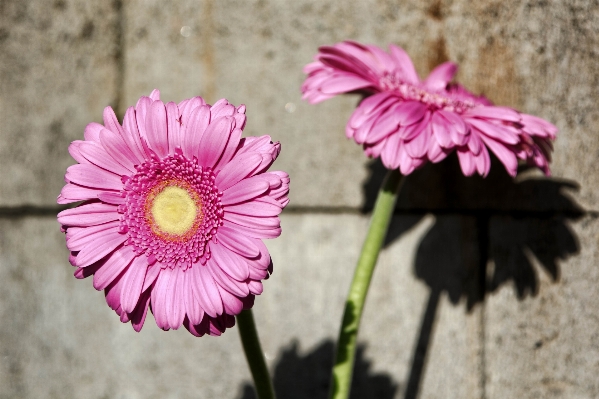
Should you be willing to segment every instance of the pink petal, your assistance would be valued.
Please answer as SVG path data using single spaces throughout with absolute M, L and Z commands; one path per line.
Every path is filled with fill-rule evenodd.
M 109 130 L 120 135 L 120 136 L 124 135 L 124 131 L 123 127 L 119 124 L 118 120 L 112 108 L 108 106 L 104 109 L 103 116 L 104 126 Z
M 433 141 L 436 141 L 441 147 L 446 148 L 450 148 L 453 144 L 450 131 L 452 130 L 452 128 L 448 121 L 444 118 L 436 111 L 432 116 L 431 122 L 431 126 L 433 134 Z
M 114 252 L 106 259 L 104 263 L 97 271 L 94 275 L 93 285 L 96 290 L 103 290 L 118 277 L 121 273 L 131 262 L 137 255 L 134 252 L 130 246 L 124 246 L 119 250 Z
M 400 171 L 403 175 L 407 175 L 414 170 L 413 164 L 413 160 L 408 154 L 405 148 L 404 143 L 401 143 L 398 152 L 399 167 Z
M 209 271 L 206 267 L 199 264 L 197 264 L 192 267 L 191 271 L 195 270 L 194 276 L 194 280 L 192 280 L 192 286 L 195 297 L 198 301 L 206 314 L 212 317 L 216 317 L 223 313 L 222 301 L 216 284 Z
M 491 163 L 490 157 L 488 152 L 486 148 L 483 147 L 480 153 L 476 157 L 475 155 L 475 160 L 476 166 L 478 171 L 481 176 L 486 177 L 490 171 Z
M 123 193 L 121 191 L 120 193 L 114 192 L 100 192 L 97 194 L 97 198 L 104 202 L 111 204 L 116 205 L 124 204 L 126 202 L 126 198 L 125 198 Z
M 221 117 L 228 116 L 233 116 L 236 111 L 234 106 L 230 104 L 227 100 L 223 98 L 214 103 L 211 109 L 211 113 L 212 115 L 211 120 L 215 120 Z
M 467 143 L 468 148 L 473 154 L 474 155 L 478 155 L 483 147 L 483 144 L 481 140 L 479 135 L 478 130 L 476 130 L 470 134 L 469 139 Z
M 262 156 L 257 153 L 246 153 L 234 157 L 229 163 L 224 166 L 215 179 L 215 183 L 221 191 L 226 190 L 251 174 L 262 162 Z
M 281 213 L 282 209 L 279 204 L 274 201 L 273 202 L 257 201 L 252 201 L 239 204 L 227 206 L 225 211 L 228 213 L 234 213 L 244 215 L 249 215 L 259 217 L 277 216 Z
M 408 54 L 403 49 L 399 47 L 394 45 L 389 46 L 391 55 L 395 61 L 399 68 L 402 73 L 402 78 L 408 83 L 414 84 L 418 84 L 420 80 L 412 62 Z
M 134 173 L 136 171 L 135 166 L 136 157 L 132 152 L 127 144 L 122 137 L 117 134 L 107 130 L 100 131 L 100 140 L 103 147 L 110 156 L 129 171 Z
M 96 202 L 96 203 L 83 204 L 75 208 L 68 209 L 60 212 L 57 218 L 59 223 L 66 226 L 83 226 L 83 227 L 96 225 L 120 219 L 117 211 L 117 207 L 113 205 Z
M 446 158 L 450 151 L 442 148 L 434 138 L 429 141 L 429 148 L 427 154 L 428 159 L 433 163 L 437 163 L 441 161 Z
M 93 122 L 87 125 L 84 130 L 84 137 L 86 141 L 93 141 L 99 143 L 99 134 L 101 130 L 102 130 L 106 128 L 100 124 Z
M 120 191 L 123 187 L 120 177 L 112 173 L 90 164 L 75 164 L 68 167 L 65 177 L 68 181 L 87 187 L 112 190 Z
M 265 229 L 275 229 L 280 227 L 279 217 L 260 217 L 248 215 L 244 215 L 232 213 L 225 212 L 224 218 L 229 221 L 238 225 L 250 228 Z
M 151 266 L 148 266 L 146 272 L 146 276 L 144 280 L 144 284 L 142 288 L 142 292 L 145 291 L 155 282 L 159 275 L 161 270 L 162 270 L 161 266 L 162 265 L 158 262 Z
M 101 235 L 117 232 L 121 221 L 116 220 L 108 223 L 82 228 L 74 227 L 67 230 L 66 236 L 67 248 L 71 251 L 79 251 L 86 245 L 90 243 L 96 242 L 96 240 L 102 238 L 97 236 L 100 232 Z
M 218 231 L 218 242 L 230 250 L 249 258 L 255 257 L 259 255 L 259 250 L 254 242 L 255 240 L 240 234 L 233 229 L 226 226 L 221 226 Z
M 337 74 L 332 76 L 321 84 L 320 89 L 323 93 L 328 94 L 336 94 L 345 93 L 370 86 L 373 84 L 371 82 L 360 77 L 354 75 L 344 74 Z
M 382 49 L 376 46 L 372 45 L 365 45 L 366 48 L 371 52 L 378 63 L 382 68 L 384 70 L 389 72 L 393 71 L 396 67 L 396 63 L 394 61 L 391 56 Z
M 206 130 L 201 139 L 198 150 L 196 153 L 201 166 L 213 167 L 217 162 L 221 156 L 233 128 L 234 118 L 227 116 L 212 121 Z
M 482 135 L 487 136 L 495 140 L 500 141 L 507 144 L 517 144 L 519 141 L 518 135 L 508 129 L 492 123 L 488 122 L 484 120 L 474 118 L 470 118 L 466 121 L 472 126 L 480 131 Z
M 457 64 L 450 62 L 445 62 L 436 67 L 429 75 L 424 83 L 425 87 L 432 91 L 437 91 L 444 90 L 449 82 L 453 79 L 454 76 L 457 71 Z
M 399 154 L 400 146 L 403 145 L 398 133 L 393 135 L 389 137 L 381 153 L 381 160 L 385 166 L 389 169 L 395 169 L 399 166 L 400 162 Z
M 333 46 L 321 46 L 319 49 L 318 59 L 322 62 L 322 67 L 328 71 L 342 71 L 360 75 L 364 77 L 378 74 L 379 67 L 366 47 L 357 43 L 347 41 Z
M 383 150 L 386 146 L 386 145 L 388 138 L 383 139 L 377 143 L 373 144 L 364 144 L 364 149 L 365 155 L 372 158 L 376 158 L 380 156 Z
M 458 149 L 457 153 L 460 164 L 461 170 L 465 176 L 471 176 L 474 174 L 476 166 L 475 161 L 475 157 L 471 152 L 466 150 Z
M 90 141 L 87 141 L 79 143 L 78 148 L 80 154 L 93 164 L 101 168 L 120 176 L 123 175 L 127 175 L 131 174 L 131 171 L 124 167 L 108 154 L 100 144 Z
M 442 110 L 438 110 L 435 114 L 443 117 L 446 121 L 446 122 L 450 127 L 449 131 L 452 142 L 456 145 L 461 146 L 466 145 L 468 140 L 469 128 L 461 116 L 456 114 L 457 113 Z
M 210 121 L 210 108 L 207 104 L 203 106 L 197 107 L 190 114 L 188 125 L 183 124 L 181 133 L 183 137 L 183 144 L 182 149 L 185 156 L 190 159 L 195 155 L 196 155 L 199 148 L 199 144 L 206 129 L 209 125 Z
M 246 137 L 240 140 L 240 144 L 242 148 L 238 151 L 236 155 L 239 155 L 243 153 L 255 152 L 262 153 L 268 153 L 272 149 L 273 145 L 271 137 L 267 135 L 256 137 Z
M 242 133 L 242 130 L 239 128 L 234 128 L 230 135 L 229 135 L 227 143 L 223 152 L 222 156 L 214 167 L 215 170 L 227 165 L 231 160 L 235 154 L 239 146 L 240 141 Z M 234 123 L 237 124 L 237 122 Z
M 204 316 L 204 312 L 201 307 L 199 303 L 196 299 L 193 293 L 192 283 L 193 279 L 191 270 L 187 269 L 183 274 L 184 279 L 183 290 L 182 294 L 184 299 L 186 313 L 188 317 L 191 324 L 195 325 L 200 324 Z
M 151 99 L 154 101 L 159 101 L 160 99 L 160 91 L 157 89 L 153 89 L 149 96 L 150 100 Z
M 133 312 L 130 317 L 132 326 L 135 331 L 138 332 L 142 329 L 147 313 L 149 303 L 151 295 L 149 291 L 145 292 L 140 296 L 138 304 L 136 308 Z
M 151 298 L 152 310 L 157 326 L 164 330 L 169 330 L 170 326 L 167 314 L 166 297 L 168 294 L 169 281 L 174 273 L 172 269 L 167 267 L 161 271 L 151 292 Z
M 85 267 L 101 259 L 112 252 L 124 242 L 127 240 L 127 236 L 113 229 L 113 230 L 104 231 L 96 234 L 96 241 L 86 244 L 79 252 L 76 258 L 76 265 L 80 267 Z
M 107 303 L 110 308 L 114 310 L 120 316 L 124 315 L 120 304 L 120 294 L 122 286 L 122 277 L 116 279 L 106 288 L 105 293 L 105 298 Z
M 120 300 L 122 310 L 128 313 L 133 312 L 137 305 L 141 294 L 148 265 L 146 258 L 141 256 L 134 259 L 125 273 L 122 279 L 123 279 Z
M 177 106 L 174 102 L 170 102 L 166 104 L 166 113 L 168 144 L 168 154 L 173 155 L 176 148 L 178 147 L 182 148 L 183 144 L 183 140 L 181 134 L 180 114 Z
M 220 296 L 222 300 L 224 310 L 227 314 L 236 315 L 240 313 L 243 309 L 243 302 L 238 298 L 219 286 L 217 286 L 219 290 Z
M 75 140 L 69 145 L 68 150 L 69 153 L 76 162 L 81 163 L 89 163 L 89 161 L 81 154 L 80 150 L 80 146 L 84 143 L 90 143 L 87 141 Z
M 167 118 L 165 105 L 160 101 L 154 101 L 149 108 L 146 117 L 146 134 L 149 147 L 161 158 L 165 157 L 169 152 L 167 129 Z
M 352 127 L 357 128 L 363 124 L 373 113 L 380 113 L 387 109 L 391 105 L 399 101 L 399 98 L 389 92 L 381 92 L 368 97 L 362 101 L 349 120 L 348 125 Z
M 206 103 L 203 98 L 198 96 L 193 98 L 181 101 L 178 105 L 181 117 L 182 126 L 183 130 L 189 123 L 192 112 L 197 108 L 206 105 Z
M 399 134 L 402 139 L 406 141 L 411 140 L 418 136 L 422 134 L 422 133 L 429 125 L 431 121 L 432 117 L 432 113 L 429 111 L 427 111 L 419 122 L 405 126 L 399 130 Z
M 254 198 L 263 193 L 270 188 L 270 184 L 259 175 L 245 179 L 232 186 L 224 191 L 221 200 L 222 205 L 229 205 L 243 202 Z
M 498 158 L 504 165 L 507 171 L 511 176 L 515 176 L 517 172 L 517 158 L 513 151 L 506 147 L 505 145 L 485 136 L 481 136 L 481 138 L 485 144 Z
M 211 241 L 210 245 L 211 253 L 214 259 L 214 262 L 227 274 L 238 281 L 245 281 L 249 276 L 249 268 L 246 262 L 236 254 L 232 253 L 221 245 L 215 244 Z
M 519 113 L 511 108 L 498 106 L 478 106 L 480 107 L 475 107 L 468 110 L 465 115 L 469 117 L 476 117 L 482 119 L 496 119 L 511 122 L 520 122 L 521 118 Z
M 141 138 L 138 131 L 135 110 L 133 107 L 129 107 L 124 115 L 123 126 L 126 133 L 122 137 L 133 154 L 135 158 L 131 160 L 136 165 L 143 163 L 147 155 L 141 142 Z
M 184 284 L 184 271 L 179 268 L 174 268 L 166 290 L 166 308 L 168 321 L 171 328 L 175 330 L 179 328 L 183 323 L 185 316 Z
M 219 286 L 224 288 L 231 293 L 243 297 L 249 295 L 249 290 L 245 281 L 239 281 L 235 279 L 231 278 L 231 276 L 224 271 L 222 267 L 217 264 L 214 260 L 210 259 L 206 264 L 209 270 L 215 281 Z M 250 267 L 248 267 L 248 276 L 251 276 Z
M 251 293 L 255 295 L 260 295 L 263 291 L 263 284 L 259 281 L 251 281 L 248 283 L 248 287 Z
M 152 99 L 148 97 L 142 96 L 138 101 L 135 107 L 135 113 L 137 128 L 143 145 L 144 141 L 147 141 L 147 130 L 146 126 L 147 114 L 150 108 L 153 101 Z
M 62 204 L 70 203 L 80 201 L 92 199 L 97 198 L 101 191 L 94 189 L 79 186 L 71 183 L 67 183 L 62 189 L 60 194 L 57 200 L 57 203 Z
M 415 101 L 406 101 L 397 105 L 394 109 L 394 111 L 397 115 L 398 121 L 401 125 L 411 125 L 423 119 L 427 112 L 427 107 L 423 104 L 419 102 Z
M 415 158 L 419 158 L 424 156 L 427 154 L 429 142 L 432 138 L 432 127 L 430 123 L 422 132 L 410 141 L 405 141 L 405 148 L 407 152 L 411 157 Z
M 232 229 L 251 238 L 270 239 L 279 237 L 282 231 L 280 227 L 276 228 L 266 228 L 248 227 L 233 223 L 225 219 L 223 226 L 227 226 Z
M 371 142 L 372 140 L 368 138 L 372 134 L 372 130 L 380 118 L 380 114 L 374 114 L 353 133 L 353 137 L 357 144 L 361 144 L 367 142 L 365 141 Z M 393 127 L 394 122 L 392 118 L 389 120 L 391 127 L 387 124 L 383 124 L 375 133 L 379 135 L 386 133 L 386 129 L 390 131 Z

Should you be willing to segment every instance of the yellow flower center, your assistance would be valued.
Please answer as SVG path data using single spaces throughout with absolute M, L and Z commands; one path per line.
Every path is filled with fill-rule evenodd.
M 150 223 L 154 232 L 166 239 L 184 239 L 189 237 L 194 234 L 201 221 L 202 217 L 201 200 L 195 191 L 182 182 L 163 182 L 153 188 L 146 199 L 146 217 Z

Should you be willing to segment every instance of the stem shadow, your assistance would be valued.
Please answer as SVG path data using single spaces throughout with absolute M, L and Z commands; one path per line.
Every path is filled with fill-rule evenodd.
M 387 235 L 385 246 L 390 245 L 428 214 L 435 215 L 435 222 L 419 243 L 414 261 L 414 274 L 430 288 L 429 301 L 422 317 L 419 335 L 414 347 L 412 361 L 404 394 L 405 399 L 417 398 L 426 366 L 428 350 L 432 337 L 440 297 L 443 292 L 455 306 L 465 298 L 467 312 L 485 301 L 486 296 L 506 284 L 512 284 L 520 301 L 528 296 L 534 297 L 538 294 L 540 273 L 544 273 L 554 282 L 558 282 L 561 274 L 560 261 L 579 253 L 578 239 L 569 225 L 584 216 L 585 212 L 567 193 L 579 189 L 574 181 L 532 176 L 514 179 L 507 175 L 501 164 L 493 157 L 491 171 L 486 180 L 478 176 L 466 177 L 462 175 L 456 155 L 452 155 L 440 164 L 430 164 L 408 176 L 400 193 L 394 219 Z M 366 213 L 371 211 L 379 187 L 385 174 L 385 168 L 378 160 L 368 164 L 371 176 L 363 187 L 365 199 L 362 211 Z M 519 172 L 527 172 L 528 168 L 524 167 Z
M 273 374 L 274 387 L 277 397 L 288 399 L 327 399 L 330 381 L 330 372 L 333 362 L 335 347 L 333 340 L 325 340 L 314 349 L 304 354 L 300 352 L 299 345 L 297 341 L 282 349 L 277 359 Z M 393 399 L 396 394 L 398 387 L 389 375 L 382 373 L 376 373 L 371 370 L 372 362 L 366 358 L 366 346 L 359 343 L 356 354 L 356 359 L 350 397 L 352 399 L 366 398 L 379 399 Z M 238 398 L 243 399 L 256 399 L 253 385 L 249 382 L 242 385 Z

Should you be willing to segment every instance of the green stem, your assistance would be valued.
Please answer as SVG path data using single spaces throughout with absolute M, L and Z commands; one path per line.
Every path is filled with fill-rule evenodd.
M 258 336 L 251 308 L 243 311 L 236 317 L 242 343 L 249 367 L 253 377 L 256 392 L 259 399 L 275 399 L 275 395 L 273 387 Z
M 359 324 L 369 286 L 377 259 L 389 226 L 402 180 L 402 176 L 398 170 L 391 170 L 387 175 L 379 192 L 374 209 L 368 233 L 363 245 L 361 254 L 351 284 L 346 304 L 338 340 L 336 357 L 332 372 L 332 377 L 330 395 L 330 399 L 348 399 L 350 391 Z

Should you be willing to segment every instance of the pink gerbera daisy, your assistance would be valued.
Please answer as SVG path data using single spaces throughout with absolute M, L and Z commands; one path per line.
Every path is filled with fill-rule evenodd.
M 68 151 L 78 163 L 68 168 L 65 177 L 66 184 L 58 197 L 58 204 L 85 201 L 76 207 L 59 213 L 58 220 L 62 226 L 77 279 L 93 275 L 94 288 L 105 291 L 107 303 L 119 315 L 122 322 L 130 322 L 136 331 L 141 330 L 149 306 L 158 326 L 165 330 L 179 328 L 182 324 L 194 335 L 219 335 L 235 323 L 234 316 L 253 305 L 254 296 L 262 292 L 262 279 L 266 279 L 272 270 L 270 255 L 261 239 L 279 237 L 281 230 L 278 215 L 288 203 L 289 177 L 283 171 L 266 172 L 280 152 L 280 143 L 272 143 L 269 136 L 240 138 L 246 121 L 244 104 L 237 108 L 223 99 L 210 106 L 200 97 L 163 104 L 156 89 L 149 97 L 141 97 L 136 106 L 128 108 L 121 127 L 111 107 L 104 109 L 104 126 L 93 122 L 85 128 L 85 140 L 72 142 Z
M 346 135 L 362 145 L 367 156 L 379 157 L 388 169 L 398 169 L 406 175 L 428 162 L 440 162 L 451 152 L 456 150 L 464 175 L 476 173 L 486 176 L 490 168 L 489 150 L 495 154 L 513 177 L 516 173 L 519 158 L 542 169 L 544 173 L 549 174 L 548 163 L 558 128 L 544 120 L 506 107 L 495 106 L 483 96 L 475 96 L 460 85 L 450 83 L 457 71 L 457 66 L 450 62 L 443 63 L 433 70 L 424 82 L 420 80 L 407 53 L 399 47 L 390 44 L 390 54 L 375 46 L 346 41 L 334 45 L 321 47 L 315 61 L 304 68 L 307 78 L 302 86 L 303 98 L 314 104 L 339 94 L 360 90 L 371 94 L 355 110 L 346 127 Z

